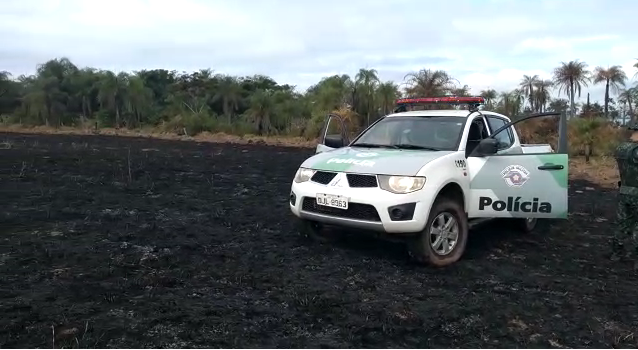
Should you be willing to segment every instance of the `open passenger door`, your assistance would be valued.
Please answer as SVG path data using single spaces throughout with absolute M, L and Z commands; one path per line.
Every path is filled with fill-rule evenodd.
M 341 116 L 334 114 L 329 114 L 327 117 L 322 130 L 319 143 L 316 148 L 316 153 L 319 153 L 328 151 L 343 147 L 349 144 L 349 138 L 346 124 L 344 120 Z
M 559 116 L 561 113 L 540 113 L 526 116 L 515 121 L 509 122 L 493 132 L 490 136 L 482 140 L 467 158 L 467 171 L 470 178 L 470 197 L 468 209 L 468 217 L 507 218 L 559 218 L 566 219 L 568 212 L 568 155 L 566 149 L 559 149 L 559 153 L 536 153 L 498 154 L 498 141 L 493 137 L 515 124 L 528 119 L 547 116 Z M 566 138 L 565 126 L 561 119 L 561 130 L 559 138 L 559 145 L 565 145 Z

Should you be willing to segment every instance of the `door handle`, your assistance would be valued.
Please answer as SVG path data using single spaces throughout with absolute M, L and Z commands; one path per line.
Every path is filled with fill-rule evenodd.
M 538 166 L 538 169 L 541 170 L 560 170 L 564 169 L 564 166 L 562 165 L 550 164 L 546 164 L 544 165 Z

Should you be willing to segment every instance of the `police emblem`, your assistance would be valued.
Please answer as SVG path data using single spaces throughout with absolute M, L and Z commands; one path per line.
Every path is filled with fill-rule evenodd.
M 501 175 L 509 187 L 520 187 L 529 180 L 529 171 L 522 166 L 518 165 L 510 165 L 505 168 L 501 173 Z

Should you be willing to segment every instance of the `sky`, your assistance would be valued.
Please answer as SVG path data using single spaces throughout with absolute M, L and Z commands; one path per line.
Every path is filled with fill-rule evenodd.
M 15 76 L 33 73 L 37 65 L 55 57 L 67 57 L 77 65 L 120 71 L 162 68 L 187 72 L 209 67 L 216 73 L 239 75 L 266 74 L 281 83 L 294 85 L 302 91 L 326 76 L 337 74 L 355 75 L 359 68 L 375 68 L 381 80 L 403 83 L 405 75 L 425 68 L 445 70 L 476 94 L 485 89 L 510 90 L 517 87 L 524 74 L 551 78 L 552 70 L 562 62 L 577 59 L 587 62 L 589 67 L 621 65 L 631 80 L 629 84 L 636 84 L 636 69 L 632 67 L 638 57 L 638 45 L 635 15 L 638 11 L 638 0 L 615 0 L 612 5 L 602 0 L 463 0 L 450 1 L 416 0 L 325 0 L 321 1 L 247 0 L 108 0 L 4 0 L 0 9 L 0 71 L 7 70 Z M 604 99 L 604 85 L 587 88 L 593 101 Z

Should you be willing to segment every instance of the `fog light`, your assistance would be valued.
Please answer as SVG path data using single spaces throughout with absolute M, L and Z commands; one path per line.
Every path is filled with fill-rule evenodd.
M 398 220 L 402 218 L 404 214 L 402 210 L 398 208 L 395 208 L 391 210 L 390 215 L 394 220 Z
M 388 213 L 392 221 L 403 221 L 412 220 L 415 211 L 416 203 L 406 203 L 404 204 L 396 205 L 388 208 Z

